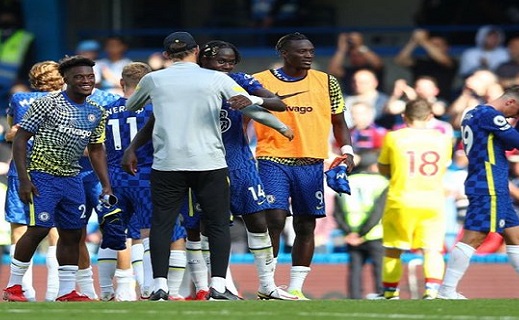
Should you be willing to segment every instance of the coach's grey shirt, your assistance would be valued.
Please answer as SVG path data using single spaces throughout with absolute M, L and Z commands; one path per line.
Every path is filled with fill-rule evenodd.
M 135 111 L 141 108 L 147 100 L 152 99 L 155 122 L 153 133 L 153 140 L 154 154 L 153 169 L 163 171 L 200 171 L 220 169 L 226 167 L 225 152 L 220 129 L 220 112 L 223 100 L 239 94 L 249 97 L 248 93 L 233 80 L 224 73 L 199 67 L 196 63 L 188 62 L 177 62 L 168 68 L 146 74 L 140 81 L 133 95 L 128 100 L 125 107 L 129 110 Z M 268 112 L 269 117 L 266 123 L 278 130 L 287 127 Z M 256 119 L 254 112 L 260 111 L 265 115 L 265 110 L 256 106 L 244 108 L 249 111 L 243 113 Z

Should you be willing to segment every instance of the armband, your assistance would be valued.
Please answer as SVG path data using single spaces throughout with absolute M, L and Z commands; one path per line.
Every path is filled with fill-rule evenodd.
M 261 97 L 256 96 L 252 95 L 250 95 L 250 99 L 252 103 L 252 104 L 261 105 L 259 106 L 263 105 L 264 101 Z
M 348 154 L 353 156 L 354 154 L 353 149 L 351 145 L 343 145 L 340 149 L 342 154 L 345 155 L 343 154 Z

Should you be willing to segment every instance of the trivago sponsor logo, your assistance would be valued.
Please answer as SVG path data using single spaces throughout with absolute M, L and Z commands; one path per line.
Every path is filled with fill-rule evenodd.
M 309 113 L 313 111 L 313 108 L 309 106 L 287 106 L 286 111 L 290 112 L 294 112 L 302 114 Z
M 58 127 L 58 131 L 64 133 L 66 133 L 79 136 L 82 138 L 86 138 L 91 136 L 92 132 L 90 131 L 77 128 L 69 127 L 63 125 L 59 125 Z

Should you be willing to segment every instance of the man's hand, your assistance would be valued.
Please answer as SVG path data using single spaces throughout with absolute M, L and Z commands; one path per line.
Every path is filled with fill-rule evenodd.
M 135 175 L 137 171 L 137 166 L 138 162 L 136 154 L 134 150 L 130 148 L 127 148 L 124 153 L 121 161 L 121 165 L 124 171 L 133 176 L 135 176 Z
M 15 124 L 9 129 L 5 136 L 5 140 L 9 142 L 12 142 L 14 139 L 14 137 L 20 126 L 19 124 Z
M 25 180 L 20 180 L 19 190 L 18 191 L 20 198 L 21 201 L 25 204 L 31 204 L 32 202 L 32 197 L 35 196 L 39 196 L 39 192 L 38 190 L 31 181 L 27 179 L 28 180 L 23 179 Z
M 240 110 L 252 104 L 253 104 L 251 100 L 246 97 L 242 95 L 238 95 L 230 98 L 227 101 L 230 105 L 231 108 L 235 110 Z
M 294 138 L 294 134 L 291 128 L 290 127 L 286 127 L 288 128 L 282 132 L 283 136 L 284 136 L 290 141 L 292 141 Z
M 344 154 L 344 155 L 336 157 L 331 164 L 329 168 L 329 169 L 333 169 L 334 168 L 342 163 L 345 163 L 347 167 L 347 172 L 350 174 L 355 165 L 353 159 L 353 155 L 348 154 Z

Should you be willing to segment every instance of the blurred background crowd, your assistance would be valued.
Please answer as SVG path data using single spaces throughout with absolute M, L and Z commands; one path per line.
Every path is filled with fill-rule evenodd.
M 447 222 L 445 249 L 449 250 L 457 239 L 467 203 L 463 188 L 467 160 L 459 143 L 460 116 L 464 110 L 498 97 L 506 87 L 519 83 L 519 2 L 510 0 L 476 0 L 366 1 L 243 0 L 199 1 L 139 1 L 63 0 L 28 1 L 2 0 L 0 4 L 0 69 L 6 64 L 17 66 L 7 78 L 0 72 L 0 186 L 5 189 L 7 167 L 11 157 L 10 146 L 3 138 L 6 128 L 5 113 L 11 93 L 29 90 L 27 75 L 29 68 L 36 62 L 49 59 L 58 60 L 66 54 L 82 54 L 96 60 L 95 72 L 98 87 L 121 95 L 119 80 L 122 68 L 131 61 L 146 61 L 154 70 L 166 67 L 159 48 L 164 34 L 177 30 L 189 30 L 201 44 L 208 40 L 219 39 L 234 43 L 243 54 L 243 62 L 235 69 L 252 74 L 278 62 L 274 49 L 275 42 L 283 34 L 298 31 L 307 35 L 317 48 L 314 68 L 330 73 L 339 79 L 347 106 L 346 119 L 352 133 L 354 149 L 363 168 L 372 170 L 384 135 L 403 126 L 401 115 L 407 101 L 422 97 L 432 104 L 435 116 L 429 125 L 452 138 L 454 152 L 445 183 Z M 327 189 L 328 218 L 318 220 L 316 243 L 318 253 L 346 252 L 346 231 L 341 225 L 341 204 L 334 192 Z M 519 209 L 519 152 L 509 152 L 511 195 Z M 238 219 L 232 229 L 234 238 L 233 252 L 247 253 L 246 232 Z M 493 234 L 478 252 L 483 253 L 499 252 L 503 249 L 501 237 Z M 94 254 L 100 238 L 96 223 L 92 220 L 89 240 Z M 0 218 L 0 245 L 9 243 L 9 226 Z M 287 226 L 284 251 L 289 252 L 293 238 L 292 231 Z M 19 43 L 18 49 L 10 49 L 9 41 Z

